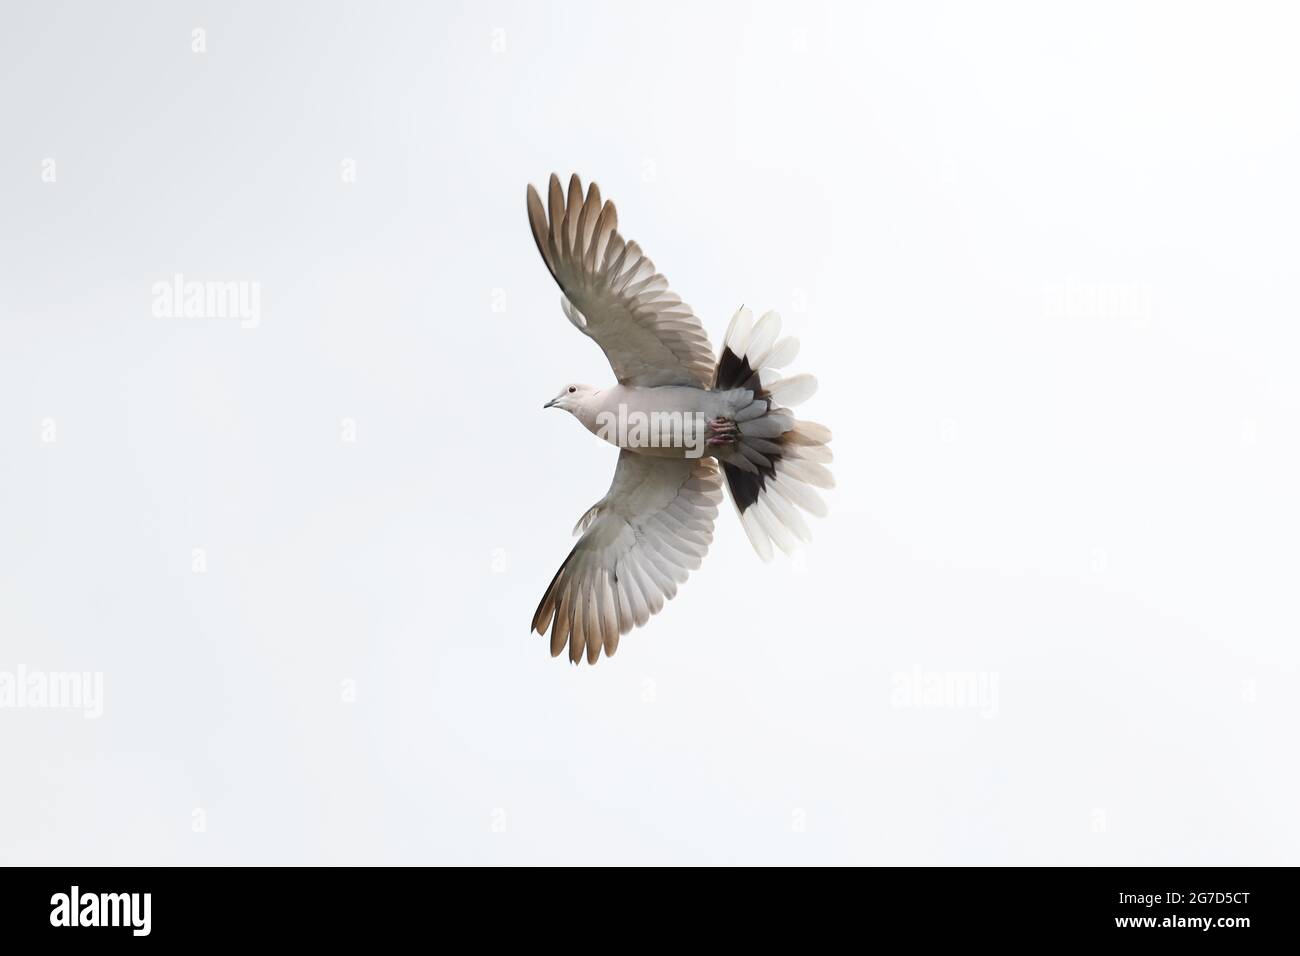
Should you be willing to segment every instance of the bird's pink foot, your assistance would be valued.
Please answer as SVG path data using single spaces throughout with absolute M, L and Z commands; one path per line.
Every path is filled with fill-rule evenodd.
M 709 419 L 706 426 L 706 446 L 711 447 L 718 447 L 735 444 L 739 436 L 738 428 L 732 420 L 724 417 Z

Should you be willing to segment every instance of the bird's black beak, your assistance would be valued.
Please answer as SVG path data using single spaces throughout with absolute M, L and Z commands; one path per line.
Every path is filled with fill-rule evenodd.
M 554 406 L 559 400 L 558 398 L 549 401 L 543 405 L 543 409 L 549 408 Z

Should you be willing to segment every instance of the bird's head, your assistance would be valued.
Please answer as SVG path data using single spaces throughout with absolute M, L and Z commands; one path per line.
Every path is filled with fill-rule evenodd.
M 557 407 L 575 414 L 585 401 L 597 391 L 593 386 L 575 383 L 564 386 L 556 396 L 545 404 L 543 408 Z

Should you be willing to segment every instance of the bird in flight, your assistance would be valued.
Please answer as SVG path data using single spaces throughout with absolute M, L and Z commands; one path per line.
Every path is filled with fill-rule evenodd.
M 789 409 L 814 394 L 817 381 L 810 375 L 779 376 L 798 351 L 797 339 L 780 337 L 781 319 L 771 311 L 756 321 L 743 306 L 732 319 L 716 361 L 703 325 L 634 242 L 622 239 L 615 209 L 593 181 L 585 193 L 576 173 L 565 191 L 555 174 L 550 179 L 546 205 L 531 184 L 527 188 L 527 215 L 540 255 L 563 293 L 560 306 L 571 323 L 601 346 L 618 382 L 605 388 L 569 383 L 545 405 L 569 411 L 591 432 L 621 448 L 610 490 L 580 518 L 573 532 L 582 535 L 556 572 L 534 615 L 531 629 L 549 637 L 552 657 L 567 649 L 572 663 L 614 655 L 621 636 L 659 612 L 708 552 L 724 478 L 743 527 L 759 556 L 769 561 L 775 545 L 787 553 L 811 537 L 801 512 L 824 516 L 825 505 L 815 488 L 833 488 L 829 429 L 795 418 Z

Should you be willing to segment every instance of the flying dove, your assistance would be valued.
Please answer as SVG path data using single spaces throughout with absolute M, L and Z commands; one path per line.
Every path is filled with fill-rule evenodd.
M 797 420 L 788 409 L 814 394 L 817 380 L 806 374 L 782 378 L 774 371 L 792 362 L 799 347 L 794 337 L 780 338 L 781 319 L 770 311 L 756 322 L 743 306 L 732 318 L 716 363 L 704 327 L 636 244 L 619 235 L 614 203 L 604 202 L 594 181 L 585 193 L 575 173 L 565 193 L 557 176 L 551 175 L 546 207 L 531 183 L 526 192 L 531 230 L 544 262 L 562 291 L 561 308 L 571 323 L 601 346 L 618 381 L 610 388 L 568 383 L 546 406 L 567 410 L 591 432 L 621 448 L 609 492 L 581 517 L 573 533 L 582 535 L 556 572 L 534 615 L 531 628 L 544 636 L 549 628 L 552 657 L 568 648 L 572 663 L 614 655 L 621 635 L 657 614 L 702 560 L 712 540 L 723 475 L 743 527 L 760 558 L 770 560 L 774 544 L 787 553 L 811 536 L 801 512 L 824 516 L 826 508 L 815 487 L 832 488 L 830 431 L 819 424 Z

